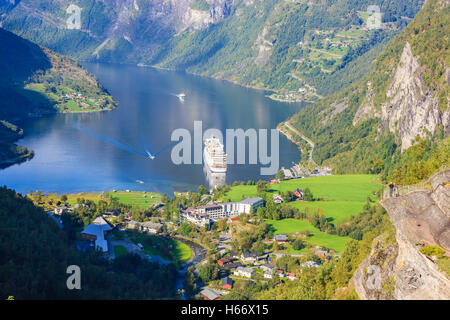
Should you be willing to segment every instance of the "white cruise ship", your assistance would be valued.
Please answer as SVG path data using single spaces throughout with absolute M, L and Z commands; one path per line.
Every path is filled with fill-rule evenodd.
M 205 145 L 204 150 L 204 159 L 211 172 L 219 173 L 223 173 L 227 171 L 227 164 L 226 160 L 227 156 L 224 151 L 224 147 L 221 143 L 219 139 L 213 137 L 207 139 L 204 141 Z

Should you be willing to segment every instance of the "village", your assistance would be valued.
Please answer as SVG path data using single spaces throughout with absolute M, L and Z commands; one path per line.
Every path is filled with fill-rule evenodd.
M 278 176 L 266 181 L 235 182 L 232 186 L 222 186 L 209 190 L 200 186 L 198 192 L 175 192 L 173 197 L 145 191 L 112 191 L 95 194 L 78 194 L 65 196 L 32 194 L 28 195 L 50 215 L 61 228 L 66 228 L 67 217 L 80 216 L 82 221 L 74 230 L 74 236 L 77 240 L 77 248 L 84 252 L 96 252 L 107 259 L 115 259 L 127 253 L 136 254 L 145 259 L 162 264 L 175 263 L 183 278 L 190 272 L 194 278 L 192 285 L 196 289 L 187 296 L 192 298 L 214 300 L 219 299 L 252 282 L 274 287 L 300 279 L 302 269 L 315 268 L 339 258 L 348 238 L 326 233 L 324 228 L 317 225 L 324 222 L 321 207 L 334 202 L 319 195 L 313 195 L 309 187 L 313 183 L 328 188 L 334 180 L 342 181 L 342 177 L 333 176 L 324 167 L 322 172 L 309 172 L 318 176 L 303 178 L 295 178 L 299 173 L 304 174 L 306 168 L 296 164 L 292 169 L 282 169 L 282 177 Z M 182 298 L 188 290 L 184 281 L 180 279 L 177 289 Z M 369 190 L 375 187 L 364 176 L 364 189 Z M 358 177 L 349 179 L 349 187 L 353 190 Z M 332 190 L 339 195 L 346 189 Z M 361 201 L 366 191 L 361 190 Z M 308 205 L 319 210 L 308 210 Z

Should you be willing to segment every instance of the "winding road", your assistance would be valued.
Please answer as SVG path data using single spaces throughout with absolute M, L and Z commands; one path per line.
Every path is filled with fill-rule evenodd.
M 288 121 L 287 121 L 283 123 L 283 126 L 285 126 L 290 130 L 299 136 L 303 139 L 311 146 L 311 150 L 308 159 L 308 163 L 311 163 L 312 161 L 312 157 L 314 149 L 315 146 L 313 142 L 302 134 L 296 129 L 290 125 Z

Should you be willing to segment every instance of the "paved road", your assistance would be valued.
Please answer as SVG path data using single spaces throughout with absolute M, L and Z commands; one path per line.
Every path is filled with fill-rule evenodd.
M 309 164 L 312 160 L 312 157 L 314 149 L 315 146 L 313 142 L 302 134 L 296 129 L 289 124 L 288 122 L 284 122 L 284 125 L 289 129 L 306 141 L 311 146 L 311 150 L 308 159 Z

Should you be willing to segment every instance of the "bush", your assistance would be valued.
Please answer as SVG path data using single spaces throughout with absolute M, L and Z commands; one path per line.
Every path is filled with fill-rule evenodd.
M 427 246 L 423 248 L 419 251 L 427 256 L 432 257 L 434 256 L 438 258 L 444 255 L 445 251 L 441 248 L 437 246 Z
M 292 244 L 292 248 L 295 250 L 301 250 L 306 247 L 305 243 L 300 239 L 296 239 Z

